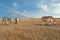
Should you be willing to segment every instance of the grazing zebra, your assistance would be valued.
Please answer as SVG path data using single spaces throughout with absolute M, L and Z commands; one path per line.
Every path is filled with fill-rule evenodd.
M 43 25 L 52 25 L 56 24 L 55 19 L 51 16 L 44 16 L 43 18 L 42 16 Z
M 5 17 L 3 17 L 3 21 L 2 19 L 3 24 L 10 24 L 11 22 L 11 18 Z

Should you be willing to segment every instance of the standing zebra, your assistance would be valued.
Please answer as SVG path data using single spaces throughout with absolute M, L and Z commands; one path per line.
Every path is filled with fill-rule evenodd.
M 15 19 L 15 23 L 18 24 L 19 24 L 19 18 L 17 16 Z

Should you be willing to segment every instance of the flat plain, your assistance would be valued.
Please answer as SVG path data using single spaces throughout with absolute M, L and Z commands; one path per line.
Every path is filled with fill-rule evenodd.
M 6 25 L 0 24 L 0 40 L 60 40 L 60 26 L 46 26 L 34 25 L 36 24 L 40 24 L 40 20 L 36 19 L 35 22 L 33 19 L 33 21 L 29 19 L 30 20 L 26 20 L 24 19 L 22 20 L 21 20 L 19 24 L 12 24 Z

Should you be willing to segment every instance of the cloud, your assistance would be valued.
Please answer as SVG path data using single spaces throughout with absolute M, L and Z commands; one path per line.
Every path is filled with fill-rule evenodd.
M 60 1 L 59 3 L 60 0 L 54 0 L 46 1 L 42 0 L 38 3 L 37 4 L 38 9 L 39 8 L 41 13 L 39 14 L 43 14 L 39 16 L 45 15 L 57 17 L 60 17 Z
M 25 13 L 28 11 L 24 10 L 22 11 Z
M 52 9 L 50 9 L 51 13 L 57 14 L 54 16 L 56 17 L 60 17 L 60 3 L 52 3 L 51 5 Z
M 46 5 L 40 4 L 42 5 L 38 5 L 38 8 L 40 8 L 46 11 L 48 10 L 48 6 Z
M 25 10 L 23 10 L 23 12 L 12 10 L 10 10 L 8 11 L 16 17 L 22 17 L 20 16 L 27 17 L 32 17 L 30 16 L 29 16 L 27 11 Z
M 60 0 L 51 0 L 51 2 L 58 2 Z
M 56 14 L 60 14 L 60 3 L 53 3 L 52 5 L 51 3 L 51 8 L 53 9 L 50 9 L 51 12 Z
M 13 7 L 17 7 L 18 5 L 15 1 L 13 4 Z

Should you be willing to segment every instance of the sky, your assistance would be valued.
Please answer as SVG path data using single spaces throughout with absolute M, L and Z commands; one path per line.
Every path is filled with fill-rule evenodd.
M 0 18 L 5 16 L 8 17 L 13 18 L 17 17 L 22 18 L 41 18 L 43 16 L 52 16 L 58 18 L 60 18 L 60 0 L 0 0 Z

